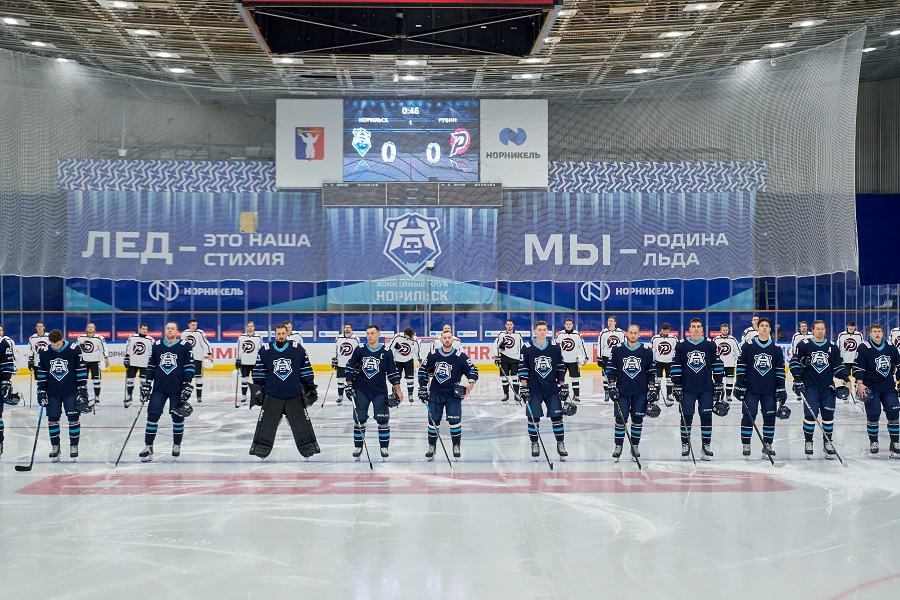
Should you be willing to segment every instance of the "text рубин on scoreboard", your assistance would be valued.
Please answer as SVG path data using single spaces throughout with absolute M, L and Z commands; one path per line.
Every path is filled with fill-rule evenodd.
M 323 206 L 500 206 L 501 200 L 502 185 L 498 183 L 447 183 L 429 182 L 425 183 L 407 182 L 367 182 L 363 183 L 324 183 L 323 188 Z

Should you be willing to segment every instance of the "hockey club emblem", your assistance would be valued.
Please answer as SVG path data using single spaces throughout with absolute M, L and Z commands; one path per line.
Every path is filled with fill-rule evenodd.
M 55 358 L 50 361 L 50 372 L 57 381 L 61 381 L 69 372 L 67 359 Z
M 732 348 L 731 344 L 722 342 L 724 343 L 717 343 L 717 350 L 719 356 L 729 356 L 732 352 Z
M 37 352 L 44 351 L 48 348 L 49 344 L 44 341 L 40 341 L 35 343 L 35 348 Z
M 412 349 L 411 344 L 406 342 L 402 342 L 395 345 L 394 347 L 400 355 L 406 357 L 410 355 Z
M 884 377 L 888 377 L 890 373 L 891 369 L 891 360 L 890 356 L 886 355 L 879 355 L 875 360 L 875 365 L 876 371 Z
M 772 368 L 772 359 L 771 355 L 767 354 L 757 354 L 754 359 L 754 368 L 760 375 L 765 376 Z
M 84 339 L 80 344 L 81 349 L 83 353 L 90 353 L 94 351 L 94 342 L 88 339 Z
M 443 362 L 438 362 L 435 366 L 434 375 L 435 379 L 440 383 L 444 383 L 446 381 L 451 377 L 452 371 L 452 367 L 449 363 Z
M 615 336 L 610 336 L 607 341 L 607 345 L 609 348 L 613 348 L 619 346 L 620 344 L 620 340 Z
M 195 337 L 192 335 L 187 335 L 185 339 L 193 349 L 194 345 L 195 347 L 196 342 Z
M 380 361 L 378 358 L 371 356 L 367 356 L 362 359 L 361 366 L 362 371 L 370 380 L 378 373 L 380 366 Z
M 699 350 L 695 350 L 688 353 L 687 358 L 687 364 L 695 373 L 699 373 L 706 365 L 706 356 L 705 352 Z
M 814 351 L 811 355 L 809 364 L 818 372 L 821 373 L 825 371 L 829 364 L 828 353 L 824 351 Z
M 384 227 L 389 233 L 385 244 L 384 255 L 402 270 L 410 276 L 415 276 L 425 268 L 426 262 L 432 260 L 442 253 L 436 233 L 442 228 L 437 218 L 424 216 L 418 213 L 406 213 L 398 217 L 385 219 Z
M 451 133 L 450 138 L 451 147 L 449 156 L 452 157 L 464 154 L 469 149 L 471 138 L 469 131 L 464 128 L 458 128 Z
M 241 353 L 248 354 L 253 353 L 256 349 L 255 343 L 251 340 L 245 340 L 242 344 Z
M 142 342 L 136 342 L 133 347 L 132 354 L 140 356 L 146 353 L 147 349 L 146 345 Z
M 499 346 L 499 350 L 504 350 L 511 349 L 515 347 L 515 340 L 510 336 L 503 336 L 500 341 Z
M 159 364 L 160 368 L 168 375 L 177 367 L 177 354 L 170 352 L 166 352 L 160 355 Z
M 273 361 L 273 373 L 283 381 L 285 381 L 292 371 L 291 360 L 286 358 L 278 358 Z
M 548 356 L 538 356 L 535 360 L 535 370 L 542 378 L 546 378 L 552 371 L 552 359 Z
M 844 351 L 848 352 L 852 352 L 857 351 L 858 347 L 857 340 L 852 337 L 847 337 L 843 342 L 843 347 Z
M 630 378 L 634 379 L 641 371 L 641 358 L 634 356 L 627 356 L 623 361 L 623 370 Z
M 364 128 L 354 128 L 352 131 L 352 140 L 351 144 L 361 157 L 364 157 L 371 148 L 371 132 Z
M 561 342 L 560 346 L 563 352 L 568 352 L 575 350 L 575 341 L 570 338 L 564 338 Z
M 354 346 L 349 343 L 341 343 L 339 346 L 338 351 L 341 356 L 350 356 L 354 350 Z
M 672 351 L 672 345 L 668 342 L 664 341 L 659 343 L 657 347 L 659 354 L 663 356 L 668 356 Z

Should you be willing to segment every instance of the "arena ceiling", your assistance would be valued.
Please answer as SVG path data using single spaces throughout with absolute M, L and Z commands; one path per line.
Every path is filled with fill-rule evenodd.
M 1 0 L 0 5 L 0 49 L 63 60 L 111 74 L 221 91 L 256 92 L 255 97 L 284 94 L 334 96 L 372 93 L 408 95 L 439 94 L 479 96 L 530 95 L 553 97 L 587 93 L 598 86 L 696 73 L 758 59 L 768 60 L 836 40 L 865 26 L 867 34 L 860 79 L 871 80 L 900 77 L 900 4 L 895 0 L 728 0 L 721 2 L 615 0 L 596 2 L 565 0 L 556 6 L 539 0 L 523 0 L 532 6 L 510 7 L 507 0 L 468 3 L 468 9 L 442 4 L 449 1 L 393 3 L 377 10 L 354 4 L 360 0 L 327 1 L 311 0 L 312 9 L 291 8 L 276 0 L 267 3 L 220 0 Z M 460 23 L 471 22 L 466 32 Z

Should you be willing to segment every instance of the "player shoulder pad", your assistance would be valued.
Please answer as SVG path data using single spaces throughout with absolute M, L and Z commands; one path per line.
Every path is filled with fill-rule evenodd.
M 531 347 L 531 342 L 523 342 L 523 348 L 526 348 Z
M 872 347 L 868 341 L 863 341 L 860 345 L 860 347 L 865 347 L 870 348 Z

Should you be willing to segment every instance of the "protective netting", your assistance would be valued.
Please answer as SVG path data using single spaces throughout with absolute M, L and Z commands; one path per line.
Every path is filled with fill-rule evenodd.
M 855 117 L 863 30 L 824 46 L 778 59 L 751 62 L 707 73 L 617 86 L 591 86 L 568 100 L 552 100 L 550 107 L 550 161 L 666 162 L 759 161 L 766 164 L 767 188 L 756 196 L 754 228 L 755 264 L 749 261 L 742 276 L 807 275 L 855 270 L 858 262 L 854 216 L 854 159 Z M 274 104 L 272 92 L 256 93 L 249 89 L 202 89 L 100 73 L 80 66 L 0 51 L 0 235 L 4 242 L 0 274 L 62 276 L 66 273 L 66 196 L 57 190 L 57 163 L 59 158 L 118 158 L 118 148 L 127 148 L 127 158 L 189 160 L 271 160 L 274 156 Z

